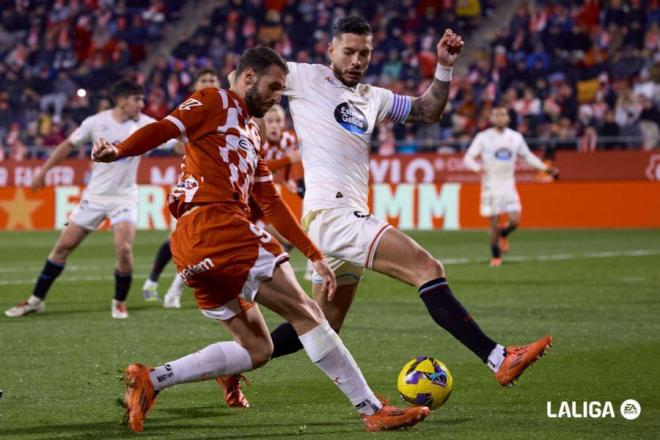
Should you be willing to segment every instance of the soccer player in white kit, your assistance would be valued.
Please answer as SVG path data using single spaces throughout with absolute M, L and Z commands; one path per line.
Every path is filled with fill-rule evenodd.
M 337 20 L 328 50 L 331 66 L 296 63 L 288 63 L 287 93 L 293 122 L 301 143 L 306 189 L 302 222 L 313 242 L 322 250 L 337 279 L 337 294 L 332 302 L 323 296 L 318 276 L 313 279 L 314 300 L 319 303 L 332 327 L 339 332 L 354 297 L 365 267 L 390 276 L 416 287 L 433 320 L 459 340 L 493 370 L 501 385 L 509 385 L 546 350 L 552 339 L 548 336 L 528 345 L 504 347 L 485 335 L 448 286 L 443 265 L 412 239 L 382 220 L 371 215 L 367 204 L 369 171 L 369 145 L 374 126 L 386 118 L 399 123 L 409 122 L 438 123 L 448 99 L 452 68 L 463 47 L 462 37 L 447 29 L 436 47 L 438 64 L 433 82 L 421 97 L 397 95 L 387 90 L 359 82 L 367 70 L 373 48 L 371 28 L 362 17 L 348 16 Z M 294 330 L 289 324 L 283 324 L 271 333 L 274 344 L 273 358 L 302 349 Z
M 517 228 L 520 220 L 521 207 L 520 200 L 515 184 L 515 166 L 518 157 L 522 157 L 531 167 L 553 174 L 557 174 L 555 170 L 547 166 L 536 156 L 531 152 L 522 135 L 508 127 L 510 121 L 507 109 L 503 106 L 497 106 L 492 109 L 490 118 L 493 127 L 478 133 L 467 150 L 463 161 L 466 167 L 475 172 L 481 174 L 481 195 L 480 212 L 483 217 L 489 218 L 490 230 L 490 238 L 492 258 L 490 263 L 491 267 L 499 267 L 502 262 L 501 255 L 509 250 L 507 236 Z M 499 228 L 499 218 L 503 213 L 507 216 L 508 224 L 503 228 Z
M 52 284 L 62 271 L 69 256 L 91 231 L 95 230 L 105 218 L 109 218 L 113 230 L 116 259 L 115 272 L 115 293 L 111 305 L 111 317 L 117 319 L 126 319 L 128 315 L 125 303 L 132 279 L 133 259 L 132 248 L 137 222 L 137 206 L 138 190 L 136 178 L 140 157 L 130 157 L 114 163 L 93 163 L 90 181 L 83 192 L 80 204 L 75 208 L 48 257 L 35 285 L 31 296 L 24 302 L 7 310 L 4 315 L 14 318 L 44 311 L 46 296 Z M 155 121 L 141 112 L 144 105 L 144 89 L 139 85 L 124 78 L 113 85 L 110 94 L 115 104 L 114 108 L 100 112 L 85 119 L 73 133 L 55 149 L 35 178 L 32 186 L 34 190 L 44 187 L 46 173 L 69 155 L 73 149 L 92 144 L 97 138 L 104 138 L 117 143 L 141 127 Z

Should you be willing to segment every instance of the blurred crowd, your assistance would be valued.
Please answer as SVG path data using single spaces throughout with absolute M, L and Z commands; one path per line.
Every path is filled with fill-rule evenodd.
M 333 21 L 346 14 L 359 14 L 371 21 L 375 49 L 366 80 L 399 93 L 419 95 L 431 84 L 435 67 L 435 45 L 442 31 L 448 26 L 468 39 L 493 14 L 498 2 L 491 0 L 383 0 L 376 2 L 345 0 L 225 0 L 199 24 L 192 37 L 182 40 L 170 55 L 157 58 L 150 74 L 144 78 L 136 66 L 146 57 L 147 43 L 156 44 L 176 23 L 187 6 L 194 7 L 196 2 L 165 0 L 0 0 L 2 15 L 0 31 L 0 146 L 16 158 L 29 156 L 31 145 L 41 152 L 61 141 L 84 117 L 111 105 L 107 97 L 108 85 L 121 76 L 131 76 L 146 86 L 146 113 L 160 119 L 187 96 L 197 71 L 211 66 L 224 79 L 245 49 L 262 43 L 273 47 L 289 60 L 324 64 Z M 471 60 L 466 74 L 455 74 L 448 109 L 440 124 L 429 126 L 383 124 L 374 138 L 374 152 L 456 151 L 464 148 L 477 131 L 487 127 L 489 110 L 495 102 L 507 104 L 513 127 L 523 133 L 533 147 L 587 151 L 606 148 L 652 148 L 658 145 L 660 69 L 660 8 L 658 0 L 537 1 L 520 4 L 507 27 L 498 30 L 490 42 L 477 42 L 465 56 Z

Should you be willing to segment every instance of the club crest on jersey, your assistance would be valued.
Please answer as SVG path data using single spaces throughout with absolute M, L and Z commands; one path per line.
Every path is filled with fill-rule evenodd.
M 500 160 L 507 160 L 511 159 L 512 155 L 512 151 L 506 148 L 501 148 L 497 150 L 496 150 L 494 154 L 495 157 Z
M 364 134 L 368 129 L 368 122 L 366 117 L 363 112 L 356 107 L 346 102 L 340 104 L 335 108 L 334 115 L 337 122 L 349 132 L 357 134 Z
M 202 104 L 200 101 L 196 99 L 190 98 L 182 103 L 179 107 L 179 110 L 184 111 L 190 110 L 192 107 L 201 106 Z

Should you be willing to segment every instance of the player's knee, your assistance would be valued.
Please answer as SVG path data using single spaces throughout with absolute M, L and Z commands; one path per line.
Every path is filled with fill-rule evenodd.
M 428 281 L 445 276 L 445 272 L 443 264 L 438 260 L 437 260 L 427 253 L 426 253 L 425 257 L 420 261 L 418 272 L 419 276 L 419 282 L 416 284 L 420 285 Z
M 125 264 L 132 264 L 132 245 L 129 243 L 124 243 L 116 246 L 115 248 L 117 260 Z
M 273 346 L 272 340 L 269 338 L 257 346 L 250 350 L 250 356 L 253 364 L 253 368 L 257 368 L 262 366 L 266 364 L 270 359 L 272 355 L 274 347 Z

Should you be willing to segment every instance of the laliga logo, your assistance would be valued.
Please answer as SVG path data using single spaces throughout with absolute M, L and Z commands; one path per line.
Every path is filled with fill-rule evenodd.
M 660 154 L 655 154 L 649 157 L 649 164 L 645 171 L 646 175 L 649 180 L 653 180 L 660 181 Z
M 562 401 L 559 406 L 558 410 L 554 413 L 552 402 L 547 401 L 547 418 L 605 418 L 607 417 L 614 418 L 615 414 L 613 405 L 611 401 L 600 402 L 596 401 L 570 402 L 566 401 Z M 620 412 L 622 417 L 628 420 L 633 420 L 638 418 L 641 413 L 641 405 L 635 399 L 627 399 L 620 404 Z

